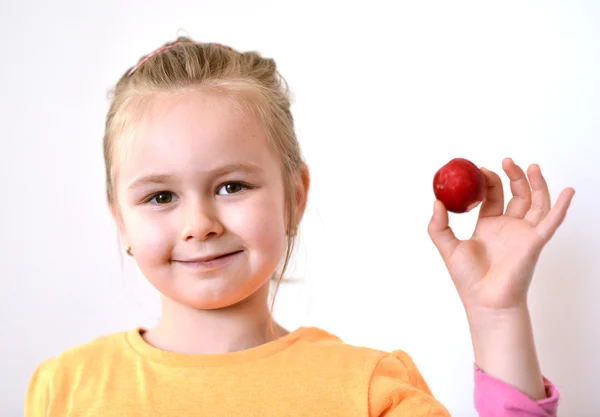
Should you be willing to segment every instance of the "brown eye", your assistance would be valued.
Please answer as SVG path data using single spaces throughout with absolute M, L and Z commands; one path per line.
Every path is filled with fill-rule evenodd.
M 224 190 L 225 190 L 225 195 L 230 194 L 234 194 L 238 193 L 244 189 L 245 188 L 247 188 L 243 184 L 236 182 L 230 182 L 232 183 L 227 183 L 222 186 L 219 190 L 218 194 L 223 194 L 219 191 Z
M 154 199 L 156 202 L 156 204 L 167 204 L 171 202 L 173 198 L 173 196 L 171 192 L 161 192 L 157 194 L 150 200 L 152 202 Z

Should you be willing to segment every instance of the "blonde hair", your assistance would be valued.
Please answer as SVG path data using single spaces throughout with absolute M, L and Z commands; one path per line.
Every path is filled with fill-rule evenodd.
M 295 132 L 293 119 L 290 109 L 290 95 L 287 83 L 278 71 L 274 60 L 262 57 L 258 52 L 240 52 L 225 46 L 213 43 L 198 43 L 187 37 L 179 37 L 176 41 L 165 44 L 153 53 L 142 57 L 136 66 L 129 69 L 120 79 L 113 90 L 111 103 L 106 119 L 103 144 L 106 173 L 106 190 L 108 203 L 112 206 L 117 204 L 114 185 L 119 161 L 124 151 L 123 141 L 125 136 L 130 137 L 141 116 L 142 108 L 157 94 L 174 93 L 201 88 L 220 92 L 231 98 L 245 111 L 259 118 L 271 145 L 280 158 L 285 192 L 287 246 L 284 264 L 279 277 L 276 281 L 276 292 L 284 275 L 293 252 L 297 227 L 296 199 L 293 177 L 300 170 L 303 160 Z

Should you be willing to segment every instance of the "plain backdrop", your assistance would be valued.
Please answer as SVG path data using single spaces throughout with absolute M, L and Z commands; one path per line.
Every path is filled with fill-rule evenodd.
M 500 173 L 502 157 L 511 156 L 523 167 L 539 162 L 555 198 L 564 187 L 573 186 L 577 192 L 566 221 L 542 254 L 529 296 L 543 373 L 561 389 L 561 416 L 597 416 L 600 409 L 600 318 L 599 205 L 600 177 L 600 4 L 592 1 L 318 1 L 172 1 L 126 0 L 81 1 L 3 0 L 0 4 L 0 86 L 0 119 L 2 154 L 0 321 L 0 416 L 22 416 L 25 391 L 30 376 L 39 361 L 103 334 L 152 324 L 160 313 L 157 295 L 138 273 L 132 260 L 123 254 L 105 201 L 104 172 L 101 143 L 108 91 L 122 73 L 145 54 L 181 33 L 274 57 L 293 91 L 297 132 L 314 180 L 292 273 L 300 282 L 281 287 L 274 312 L 284 326 L 319 325 L 350 343 L 388 350 L 401 348 L 411 354 L 435 394 L 456 417 L 476 416 L 472 403 L 473 356 L 465 315 L 451 281 L 426 231 L 433 204 L 432 179 L 435 171 L 453 157 L 464 157 Z M 478 211 L 450 217 L 458 237 L 469 238 L 477 216 Z

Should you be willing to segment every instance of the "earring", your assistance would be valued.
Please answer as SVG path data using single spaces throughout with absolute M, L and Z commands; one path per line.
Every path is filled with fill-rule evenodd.
M 133 256 L 131 248 L 131 246 L 127 246 L 126 251 L 127 255 L 132 256 Z
M 295 225 L 289 233 L 288 236 L 293 237 L 295 237 L 297 235 L 297 231 L 298 227 L 296 224 L 296 227 Z

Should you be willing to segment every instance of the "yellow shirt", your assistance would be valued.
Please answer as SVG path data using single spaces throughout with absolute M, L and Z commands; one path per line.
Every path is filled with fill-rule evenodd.
M 138 329 L 104 336 L 69 350 L 54 358 L 47 359 L 38 366 L 31 378 L 26 398 L 25 417 L 91 417 L 174 416 L 181 417 L 204 416 L 399 416 L 449 416 L 448 411 L 435 400 L 411 358 L 402 351 L 387 352 L 345 344 L 338 338 L 318 328 L 301 328 L 277 340 L 243 351 L 212 355 L 192 355 L 161 351 L 145 342 Z

